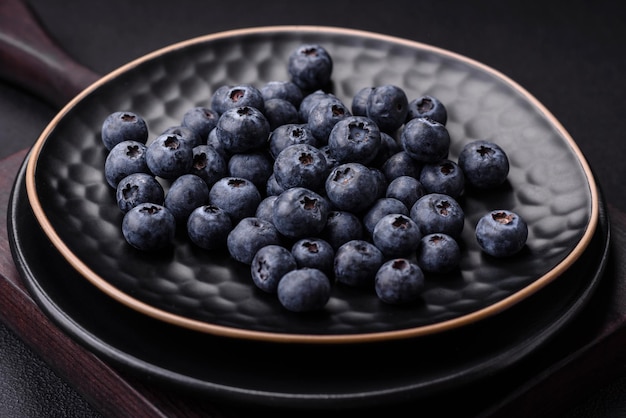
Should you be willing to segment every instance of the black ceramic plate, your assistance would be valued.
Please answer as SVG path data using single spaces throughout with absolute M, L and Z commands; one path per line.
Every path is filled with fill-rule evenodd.
M 586 251 L 561 277 L 509 309 L 480 321 L 442 333 L 409 339 L 338 345 L 287 344 L 228 338 L 197 332 L 152 318 L 113 300 L 86 281 L 51 244 L 35 220 L 25 192 L 25 170 L 22 166 L 9 205 L 9 237 L 16 265 L 30 292 L 44 312 L 67 333 L 96 354 L 139 377 L 175 390 L 220 400 L 233 401 L 238 405 L 298 408 L 298 417 L 304 411 L 375 407 L 408 400 L 422 400 L 421 407 L 440 396 L 456 395 L 435 406 L 442 412 L 451 404 L 468 406 L 467 398 L 493 399 L 493 392 L 483 392 L 483 386 L 475 384 L 502 375 L 543 346 L 576 317 L 581 312 L 599 284 L 608 258 L 609 242 L 609 227 L 603 202 L 599 206 L 599 225 Z
M 113 298 L 145 314 L 179 326 L 223 336 L 270 341 L 357 342 L 423 336 L 462 327 L 507 309 L 538 291 L 566 271 L 581 256 L 594 235 L 598 219 L 598 191 L 586 161 L 573 140 L 544 107 L 518 85 L 500 73 L 467 58 L 425 45 L 380 35 L 343 29 L 312 27 L 270 27 L 220 33 L 174 45 L 126 65 L 88 88 L 60 112 L 35 144 L 26 174 L 27 194 L 36 218 L 51 242 L 82 276 Z M 361 87 L 393 83 L 403 88 L 410 99 L 426 93 L 440 98 L 449 110 L 448 128 L 453 141 L 449 157 L 455 159 L 465 142 L 483 138 L 500 144 L 510 156 L 511 169 L 507 186 L 487 195 L 467 193 L 462 201 L 467 220 L 462 238 L 463 256 L 459 273 L 443 280 L 429 280 L 420 303 L 402 309 L 382 304 L 372 292 L 336 287 L 326 309 L 318 315 L 294 315 L 283 310 L 274 296 L 263 294 L 252 285 L 248 268 L 230 259 L 225 251 L 207 252 L 196 249 L 182 233 L 173 251 L 156 255 L 133 251 L 123 239 L 120 228 L 122 215 L 102 174 L 106 152 L 99 137 L 102 120 L 114 110 L 133 110 L 147 119 L 152 138 L 170 126 L 180 124 L 183 113 L 192 106 L 207 105 L 212 91 L 224 84 L 251 83 L 260 87 L 266 81 L 287 79 L 286 64 L 288 54 L 300 44 L 315 42 L 327 47 L 334 60 L 332 91 L 347 104 Z M 530 231 L 527 246 L 520 255 L 502 261 L 485 257 L 474 242 L 474 226 L 480 216 L 492 209 L 511 209 L 527 219 Z

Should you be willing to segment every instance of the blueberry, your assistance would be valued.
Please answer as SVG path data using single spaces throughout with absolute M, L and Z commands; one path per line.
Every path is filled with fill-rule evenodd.
M 226 239 L 233 227 L 230 217 L 223 209 L 211 204 L 207 204 L 196 208 L 192 211 L 187 220 L 187 232 L 190 239 L 193 243 L 201 248 L 209 250 L 224 248 L 226 247 Z
M 369 208 L 377 198 L 379 191 L 378 183 L 375 173 L 367 167 L 359 163 L 345 163 L 334 168 L 326 179 L 325 188 L 327 197 L 337 209 L 357 213 L 361 212 Z
M 363 87 L 353 96 L 351 106 L 351 111 L 353 115 L 363 116 L 367 116 L 367 104 L 369 95 L 373 91 L 374 87 Z
M 440 123 L 428 118 L 415 118 L 406 122 L 401 134 L 401 142 L 404 149 L 409 155 L 417 161 L 424 164 L 437 162 L 448 157 L 449 149 L 451 141 L 449 133 L 445 126 Z
M 364 227 L 369 234 L 372 234 L 377 223 L 385 216 L 391 214 L 402 214 L 408 216 L 409 214 L 409 210 L 404 203 L 394 198 L 380 198 L 374 202 L 372 206 L 368 210 L 362 217 Z
M 163 131 L 162 134 L 175 134 L 180 136 L 184 140 L 189 142 L 194 147 L 206 143 L 206 139 L 208 135 L 202 137 L 196 132 L 190 128 L 185 126 L 172 126 Z
M 437 193 L 446 194 L 458 199 L 463 193 L 465 185 L 465 175 L 456 162 L 446 159 L 435 163 L 427 164 L 422 167 L 419 180 L 427 193 Z
M 163 188 L 153 175 L 145 173 L 133 173 L 121 180 L 118 184 L 116 191 L 116 198 L 119 209 L 124 213 L 141 203 L 153 203 L 162 205 L 164 201 L 164 197 L 165 193 Z
M 376 168 L 370 168 L 370 172 L 371 172 L 374 178 L 376 185 L 376 199 L 385 197 L 387 186 L 388 188 L 388 182 L 384 173 L 380 169 Z
M 263 96 L 259 89 L 250 84 L 239 84 L 241 85 L 227 86 L 223 86 L 215 91 L 211 99 L 211 103 L 210 107 L 220 115 L 221 115 L 231 109 L 246 107 L 254 107 L 262 113 L 265 111 L 264 100 Z
M 466 144 L 459 155 L 458 163 L 465 176 L 466 182 L 470 185 L 476 188 L 483 189 L 493 188 L 502 184 L 506 181 L 509 170 L 509 162 L 508 157 L 502 148 L 493 142 L 482 140 L 478 140 Z
M 257 252 L 263 247 L 269 245 L 281 245 L 281 237 L 279 232 L 271 222 L 266 221 L 253 217 L 248 217 L 240 220 L 229 233 L 227 237 L 227 248 L 232 258 L 242 263 L 250 265 Z
M 314 191 L 318 191 L 323 187 L 328 173 L 326 157 L 320 149 L 307 144 L 295 144 L 287 147 L 279 153 L 274 162 L 273 167 L 273 171 L 276 181 L 281 188 L 286 189 L 294 187 L 303 187 Z
M 164 134 L 159 136 L 152 142 L 148 146 L 146 153 L 146 162 L 149 169 L 155 175 L 167 179 L 174 179 L 182 175 L 190 172 L 193 162 L 193 147 L 180 136 L 176 134 Z
M 460 248 L 457 241 L 447 234 L 436 233 L 423 236 L 417 250 L 417 257 L 416 262 L 424 272 L 438 274 L 443 274 L 451 272 L 458 267 L 461 257 Z
M 234 224 L 243 218 L 253 216 L 259 203 L 262 199 L 261 194 L 253 183 L 246 179 L 235 177 L 224 177 L 216 182 L 211 188 L 209 192 L 209 202 L 221 208 L 228 213 Z
M 405 122 L 408 111 L 408 99 L 403 89 L 395 85 L 387 84 L 374 87 L 368 96 L 366 108 L 368 117 L 376 123 L 382 132 L 393 133 L 401 127 Z
M 101 130 L 101 139 L 106 149 L 110 151 L 114 146 L 123 141 L 130 140 L 146 144 L 148 137 L 148 128 L 144 119 L 135 113 L 124 111 L 117 111 L 107 116 L 103 122 Z
M 409 176 L 418 179 L 420 175 L 423 164 L 419 163 L 414 159 L 405 151 L 400 151 L 387 159 L 383 164 L 381 169 L 389 183 L 396 178 L 402 176 Z
M 425 282 L 424 274 L 417 264 L 411 263 L 407 258 L 397 258 L 385 262 L 376 273 L 374 285 L 375 291 L 379 299 L 383 302 L 388 304 L 397 305 L 409 303 L 418 300 L 422 293 Z
M 119 143 L 111 149 L 105 160 L 104 170 L 105 178 L 110 187 L 116 188 L 120 180 L 131 174 L 140 172 L 145 173 L 150 173 L 146 160 L 146 154 L 147 148 L 145 144 L 136 141 L 128 140 Z
M 285 189 L 277 183 L 274 173 L 272 173 L 268 179 L 266 185 L 265 192 L 266 190 L 266 195 L 270 196 L 275 195 L 280 195 Z
M 290 271 L 282 277 L 277 286 L 277 296 L 281 305 L 288 310 L 294 312 L 309 312 L 318 311 L 324 308 L 330 298 L 332 289 L 330 281 L 326 275 L 319 270 L 310 268 L 303 268 Z
M 322 231 L 326 223 L 329 209 L 328 204 L 324 198 L 315 192 L 305 188 L 299 187 L 295 187 L 286 190 L 280 194 L 274 203 L 273 212 L 273 222 L 280 233 L 289 238 L 297 239 L 311 236 L 315 236 Z
M 173 215 L 164 206 L 152 203 L 142 203 L 129 210 L 124 216 L 122 222 L 122 232 L 124 237 L 129 244 L 135 248 L 144 251 L 152 251 L 164 249 L 172 245 L 174 239 L 176 228 L 176 222 Z
M 444 233 L 458 239 L 464 227 L 465 216 L 462 208 L 458 202 L 453 197 L 443 194 L 435 193 L 431 193 L 425 195 L 416 201 L 410 210 L 410 217 L 419 227 L 422 235 L 427 235 L 433 233 Z
M 386 257 L 407 257 L 414 253 L 418 246 L 422 235 L 419 227 L 410 217 L 403 214 L 389 214 L 382 217 L 375 226 L 372 235 L 373 242 L 381 251 Z
M 201 143 L 206 143 L 206 140 L 211 130 L 215 128 L 219 117 L 219 113 L 211 108 L 200 106 L 196 107 L 192 107 L 184 113 L 182 120 L 182 126 L 192 130 L 200 138 L 201 142 L 193 145 L 195 146 Z
M 193 148 L 192 153 L 192 164 L 190 173 L 196 175 L 204 180 L 206 184 L 210 187 L 220 179 L 228 175 L 228 169 L 227 164 L 222 154 L 221 154 L 212 146 L 206 144 L 202 144 Z
M 217 123 L 216 130 L 216 136 L 225 151 L 231 154 L 257 150 L 265 146 L 269 136 L 270 131 L 270 127 L 266 117 L 258 109 L 248 106 L 230 108 L 221 115 Z
M 228 175 L 232 177 L 237 177 L 244 178 L 252 182 L 259 190 L 263 190 L 267 182 L 273 171 L 273 160 L 269 154 L 264 150 L 243 153 L 239 153 L 232 155 L 228 162 Z
M 323 46 L 316 44 L 302 44 L 289 54 L 287 66 L 287 70 L 291 81 L 304 91 L 311 91 L 327 87 L 331 79 L 333 67 L 333 62 L 330 54 Z
M 223 145 L 220 141 L 217 136 L 217 128 L 213 128 L 215 129 L 211 130 L 207 138 L 206 144 L 214 148 L 222 157 L 226 161 L 231 157 L 231 153 L 226 150 Z
M 296 260 L 288 249 L 282 246 L 273 244 L 265 246 L 259 249 L 253 258 L 251 265 L 251 275 L 253 283 L 260 289 L 268 293 L 276 293 L 279 281 L 289 272 L 297 268 Z
M 307 144 L 316 147 L 318 146 L 318 142 L 306 125 L 307 124 L 294 123 L 296 124 L 285 124 L 274 129 L 269 136 L 269 150 L 273 158 L 276 158 L 281 151 L 290 145 L 303 144 Z
M 271 131 L 282 125 L 286 124 L 299 123 L 299 116 L 298 109 L 290 102 L 284 99 L 275 98 L 266 100 L 264 105 L 265 109 L 264 114 L 268 121 Z
M 334 262 L 334 273 L 336 281 L 349 286 L 360 287 L 373 285 L 374 279 L 378 270 L 384 261 L 384 254 L 373 244 L 364 240 L 351 240 L 339 247 L 336 252 Z
M 260 91 L 263 97 L 266 102 L 271 99 L 283 99 L 288 101 L 298 109 L 302 101 L 304 96 L 301 89 L 296 84 L 291 81 L 275 80 L 268 82 L 261 86 Z
M 424 118 L 424 117 L 432 119 L 444 125 L 447 123 L 447 110 L 439 99 L 431 95 L 424 95 L 410 101 L 408 107 L 407 121 L 416 118 Z
M 372 161 L 378 152 L 381 146 L 381 134 L 377 124 L 367 117 L 361 116 L 349 116 L 338 121 L 333 127 L 328 138 L 328 143 L 331 155 L 335 159 L 340 163 L 355 162 L 367 165 Z
M 179 225 L 186 224 L 188 217 L 192 211 L 198 207 L 206 204 L 209 197 L 209 188 L 204 180 L 194 174 L 185 174 L 173 181 L 168 190 L 165 196 L 164 205 L 172 214 Z
M 347 107 L 338 99 L 330 99 L 328 100 L 322 100 L 311 109 L 308 114 L 307 126 L 320 145 L 328 144 L 329 136 L 336 123 L 341 120 L 351 116 L 351 113 Z
M 326 225 L 320 234 L 320 237 L 329 243 L 336 250 L 342 245 L 349 241 L 362 239 L 364 234 L 362 222 L 357 216 L 350 212 L 344 211 L 331 210 L 328 214 Z
M 273 222 L 273 209 L 274 203 L 278 197 L 278 195 L 269 195 L 262 200 L 257 207 L 256 211 L 254 216 L 260 219 L 268 221 Z
M 389 158 L 398 153 L 403 151 L 401 144 L 392 136 L 389 134 L 384 132 L 380 132 L 380 136 L 381 138 L 379 150 L 370 163 L 370 166 L 377 167 L 382 169 L 383 165 Z
M 339 165 L 339 162 L 331 155 L 330 146 L 327 144 L 320 147 L 318 148 L 322 151 L 326 158 L 327 166 L 329 172 Z
M 406 207 L 410 209 L 418 199 L 425 195 L 426 191 L 422 184 L 414 177 L 405 175 L 397 177 L 390 182 L 387 187 L 385 197 L 397 199 L 404 203 Z
M 341 100 L 336 96 L 331 93 L 328 93 L 320 89 L 308 94 L 304 96 L 298 108 L 300 119 L 301 122 L 306 123 L 308 120 L 310 111 L 318 104 L 322 102 L 328 101 L 332 101 L 341 103 Z
M 315 268 L 320 270 L 330 277 L 333 273 L 333 267 L 335 251 L 333 247 L 326 241 L 320 238 L 314 237 L 309 238 L 304 238 L 299 240 L 292 246 L 291 251 L 296 261 L 298 268 Z
M 478 244 L 484 252 L 494 257 L 506 257 L 511 256 L 517 253 L 525 246 L 528 236 L 528 226 L 524 219 L 516 213 L 508 210 L 494 210 L 481 217 L 477 223 L 475 233 Z

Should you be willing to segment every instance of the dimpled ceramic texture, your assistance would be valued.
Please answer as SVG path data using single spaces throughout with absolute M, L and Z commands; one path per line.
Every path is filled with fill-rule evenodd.
M 81 94 L 58 115 L 35 145 L 27 174 L 28 196 L 37 218 L 56 247 L 87 279 L 117 300 L 147 314 L 181 326 L 226 336 L 279 341 L 355 341 L 421 335 L 441 331 L 480 319 L 516 303 L 551 280 L 583 250 L 595 227 L 597 197 L 592 177 L 577 147 L 553 118 L 520 87 L 494 71 L 468 59 L 421 44 L 378 35 L 332 28 L 279 27 L 235 31 L 191 40 L 154 53 L 113 72 Z M 385 306 L 372 291 L 335 286 L 327 307 L 316 315 L 298 315 L 285 311 L 274 296 L 257 290 L 250 279 L 249 267 L 230 259 L 226 251 L 208 252 L 193 246 L 181 230 L 173 249 L 158 254 L 135 251 L 125 242 L 120 229 L 122 217 L 103 172 L 106 151 L 99 136 L 103 118 L 117 110 L 130 110 L 144 117 L 150 130 L 149 142 L 169 126 L 180 124 L 183 113 L 193 106 L 208 105 L 212 91 L 225 84 L 251 83 L 259 87 L 267 81 L 287 79 L 286 64 L 289 53 L 302 43 L 318 43 L 327 48 L 334 60 L 332 92 L 349 105 L 354 94 L 362 87 L 389 84 L 401 86 L 410 99 L 427 93 L 439 98 L 448 109 L 448 127 L 452 140 L 450 159 L 455 159 L 465 143 L 481 138 L 498 143 L 509 155 L 511 167 L 507 185 L 492 193 L 469 193 L 460 201 L 467 216 L 461 243 L 463 255 L 459 272 L 447 278 L 429 278 L 420 302 L 404 307 Z M 482 255 L 474 239 L 474 225 L 486 211 L 503 208 L 515 211 L 525 218 L 529 226 L 528 246 L 515 257 L 499 261 Z

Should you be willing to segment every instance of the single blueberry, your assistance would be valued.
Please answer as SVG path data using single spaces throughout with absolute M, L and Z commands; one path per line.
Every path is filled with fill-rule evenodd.
M 170 180 L 190 172 L 193 162 L 193 148 L 191 144 L 183 139 L 180 135 L 174 134 L 164 134 L 159 136 L 152 142 L 148 146 L 146 152 L 146 162 L 149 169 L 155 175 Z
M 330 277 L 333 275 L 333 267 L 335 252 L 330 243 L 320 238 L 314 237 L 309 238 L 304 238 L 299 240 L 292 246 L 291 251 L 296 261 L 298 268 L 315 268 L 320 270 Z
M 231 154 L 258 150 L 266 145 L 270 131 L 270 126 L 268 121 L 262 112 L 253 107 L 246 106 L 227 109 L 220 117 L 217 123 L 216 130 L 216 136 L 225 151 Z
M 333 127 L 328 138 L 328 145 L 330 150 L 331 156 L 340 163 L 355 162 L 367 165 L 372 161 L 377 154 L 381 146 L 381 133 L 376 123 L 364 116 L 349 116 L 338 121 Z
M 396 257 L 408 257 L 414 253 L 418 246 L 422 235 L 419 227 L 410 217 L 403 214 L 389 214 L 382 217 L 375 226 L 372 235 L 373 242 L 387 258 Z
M 482 140 L 477 140 L 466 144 L 459 155 L 458 164 L 465 176 L 466 181 L 470 186 L 481 189 L 485 189 L 497 187 L 506 181 L 509 171 L 509 163 L 508 156 L 502 148 L 493 142 Z
M 320 89 L 315 91 L 304 96 L 298 108 L 301 123 L 307 123 L 309 116 L 310 111 L 318 104 L 325 101 L 332 101 L 341 103 L 341 101 L 338 97 L 331 93 L 328 93 Z
M 449 195 L 456 199 L 460 198 L 464 191 L 465 185 L 465 177 L 463 172 L 456 162 L 446 159 L 435 163 L 425 164 L 422 168 L 419 180 L 427 193 L 439 193 Z
M 364 235 L 362 222 L 359 217 L 350 212 L 344 211 L 331 210 L 328 214 L 326 225 L 319 236 L 330 244 L 336 250 L 342 245 L 349 241 L 362 239 Z
M 397 305 L 409 303 L 418 300 L 422 293 L 425 283 L 425 279 L 424 274 L 417 264 L 412 263 L 406 258 L 397 258 L 385 262 L 376 273 L 374 286 L 376 294 L 381 301 L 388 304 Z
M 327 197 L 337 209 L 355 213 L 359 213 L 369 208 L 377 198 L 379 193 L 378 181 L 374 172 L 363 164 L 357 163 L 346 163 L 341 164 L 334 168 L 326 179 L 325 188 Z
M 209 187 L 213 186 L 218 180 L 228 175 L 228 169 L 227 164 L 222 154 L 217 151 L 212 145 L 202 144 L 193 148 L 192 153 L 193 155 L 190 173 L 202 178 Z
M 265 101 L 272 99 L 283 99 L 288 101 L 298 109 L 302 101 L 304 96 L 301 89 L 296 84 L 291 81 L 278 80 L 274 80 L 268 82 L 261 86 L 260 91 Z
M 322 196 L 311 190 L 300 187 L 295 187 L 286 190 L 280 194 L 274 203 L 273 210 L 273 223 L 281 234 L 289 238 L 296 239 L 317 235 L 322 231 L 326 223 L 329 209 L 327 201 Z
M 153 203 L 163 205 L 165 193 L 162 186 L 153 175 L 145 173 L 133 173 L 121 180 L 118 184 L 116 191 L 116 198 L 119 209 L 124 213 L 141 203 Z
M 372 234 L 377 223 L 385 216 L 391 214 L 402 214 L 408 216 L 409 214 L 409 210 L 404 203 L 394 198 L 388 198 L 384 197 L 376 200 L 363 216 L 362 221 L 366 231 L 371 235 Z
M 266 100 L 264 105 L 265 109 L 264 114 L 268 121 L 271 131 L 282 125 L 297 123 L 300 121 L 299 116 L 298 109 L 290 102 L 284 99 L 275 98 Z
M 244 178 L 250 181 L 256 186 L 259 191 L 264 189 L 267 181 L 273 172 L 273 160 L 266 150 L 260 150 L 250 152 L 233 154 L 228 162 L 228 175 L 232 177 L 237 177 Z
M 122 222 L 122 232 L 124 237 L 129 244 L 135 248 L 144 251 L 154 251 L 163 249 L 172 246 L 176 229 L 176 222 L 173 215 L 164 206 L 151 203 L 143 203 L 136 206 L 125 213 Z
M 351 113 L 347 107 L 338 99 L 329 99 L 327 100 L 323 100 L 316 104 L 308 113 L 307 126 L 320 145 L 328 144 L 329 136 L 336 123 L 341 120 L 351 116 Z
M 208 202 L 209 194 L 209 187 L 203 179 L 193 174 L 185 174 L 174 180 L 170 186 L 165 196 L 164 205 L 172 214 L 176 220 L 178 225 L 186 225 L 188 217 L 193 210 L 200 206 L 204 205 Z
M 327 161 L 325 156 L 321 150 L 308 144 L 297 144 L 288 146 L 279 153 L 273 164 L 273 172 L 276 181 L 282 189 L 286 189 L 294 187 L 303 187 L 317 192 L 323 188 L 325 180 L 328 174 Z
M 234 224 L 244 218 L 253 216 L 259 203 L 261 202 L 262 198 L 260 193 L 254 184 L 250 181 L 242 178 L 234 177 L 224 177 L 216 182 L 211 188 L 209 192 L 209 202 L 221 208 L 228 213 Z
M 221 115 L 231 109 L 245 107 L 254 107 L 262 113 L 265 113 L 264 99 L 262 94 L 258 88 L 250 84 L 239 84 L 241 85 L 227 86 L 222 86 L 212 94 L 210 107 L 216 112 Z
M 417 250 L 417 257 L 416 262 L 424 272 L 436 274 L 445 274 L 450 272 L 457 268 L 460 262 L 461 256 L 460 248 L 457 241 L 447 234 L 436 233 L 423 236 Z
M 251 265 L 251 275 L 253 283 L 260 289 L 268 293 L 276 293 L 279 281 L 289 272 L 297 268 L 297 263 L 291 252 L 286 248 L 282 246 L 273 244 L 265 246 L 259 249 L 253 258 Z
M 280 234 L 271 222 L 266 221 L 253 217 L 242 218 L 227 235 L 227 246 L 229 253 L 233 259 L 242 263 L 250 265 L 257 252 L 263 247 L 270 245 L 281 245 L 281 238 Z
M 280 303 L 283 307 L 290 311 L 299 313 L 317 311 L 323 309 L 330 299 L 332 288 L 330 281 L 326 275 L 320 270 L 309 268 L 303 268 L 290 271 L 282 277 L 277 286 L 277 296 Z
M 417 161 L 424 164 L 435 163 L 448 157 L 449 150 L 451 141 L 449 133 L 445 126 L 440 123 L 428 118 L 415 118 L 406 122 L 401 134 L 401 142 L 404 149 L 409 155 Z
M 123 141 L 130 140 L 146 144 L 148 137 L 148 128 L 144 119 L 136 113 L 124 111 L 118 111 L 108 115 L 103 122 L 101 129 L 101 139 L 106 149 L 110 151 L 114 146 Z
M 190 239 L 193 243 L 201 248 L 209 250 L 226 248 L 226 239 L 233 227 L 230 217 L 223 209 L 211 204 L 207 204 L 196 208 L 192 211 L 187 220 L 187 232 Z
M 262 200 L 257 207 L 256 211 L 254 216 L 260 219 L 268 221 L 273 222 L 273 209 L 274 203 L 278 197 L 278 195 L 269 195 Z
M 333 61 L 328 51 L 322 46 L 318 44 L 304 44 L 297 47 L 288 57 L 287 70 L 291 81 L 304 91 L 311 91 L 327 87 L 331 79 L 333 67 Z
M 362 116 L 367 116 L 367 108 L 368 98 L 371 92 L 373 91 L 374 87 L 363 87 L 353 96 L 351 106 L 351 111 L 353 115 Z
M 192 107 L 185 112 L 182 119 L 182 126 L 192 130 L 202 141 L 193 145 L 194 146 L 198 145 L 201 143 L 205 143 L 210 131 L 215 128 L 220 115 L 218 112 L 208 107 L 199 106 L 197 107 Z
M 334 262 L 334 270 L 335 280 L 346 285 L 356 287 L 365 287 L 372 286 L 377 272 L 384 261 L 384 255 L 375 245 L 370 242 L 363 240 L 351 240 L 339 247 L 336 252 Z
M 316 147 L 318 146 L 318 142 L 306 125 L 306 124 L 297 123 L 293 124 L 286 124 L 278 127 L 271 132 L 269 136 L 269 147 L 270 153 L 273 158 L 276 158 L 282 150 L 291 145 L 302 144 L 307 144 Z
M 208 136 L 208 132 L 206 136 L 200 136 L 197 132 L 190 128 L 185 126 L 172 126 L 163 131 L 162 134 L 175 134 L 180 136 L 184 140 L 190 142 L 191 146 L 194 147 L 205 143 Z
M 423 164 L 420 163 L 414 159 L 405 151 L 401 151 L 389 157 L 383 164 L 381 169 L 389 183 L 396 178 L 402 176 L 409 176 L 418 179 L 420 175 Z
M 465 217 L 464 212 L 460 204 L 452 197 L 448 195 L 436 193 L 431 193 L 425 195 L 416 201 L 410 210 L 410 217 L 419 227 L 422 235 L 426 235 L 434 233 L 443 233 L 451 236 L 455 239 L 459 238 L 464 227 Z
M 277 183 L 274 173 L 272 173 L 268 179 L 266 185 L 265 191 L 267 196 L 273 196 L 273 195 L 277 196 L 281 194 L 285 189 Z
M 368 118 L 372 119 L 378 126 L 381 131 L 392 134 L 404 124 L 408 111 L 408 99 L 403 89 L 395 85 L 389 84 L 374 87 L 368 96 L 366 108 Z
M 147 146 L 140 142 L 128 140 L 119 143 L 111 149 L 105 160 L 104 169 L 104 173 L 106 181 L 112 188 L 116 188 L 120 180 L 134 173 L 151 173 L 146 161 L 146 156 Z
M 475 232 L 477 243 L 484 252 L 494 257 L 508 257 L 518 253 L 525 246 L 528 236 L 528 227 L 526 221 L 518 214 L 509 210 L 493 210 L 481 217 L 477 223 Z
M 392 180 L 387 187 L 385 196 L 389 198 L 394 198 L 399 200 L 404 203 L 406 207 L 410 209 L 418 199 L 425 195 L 426 191 L 422 184 L 415 178 L 411 176 L 399 176 Z
M 424 95 L 410 101 L 408 107 L 407 121 L 416 118 L 424 118 L 424 117 L 432 119 L 444 125 L 447 123 L 447 110 L 441 101 L 437 98 L 431 95 Z

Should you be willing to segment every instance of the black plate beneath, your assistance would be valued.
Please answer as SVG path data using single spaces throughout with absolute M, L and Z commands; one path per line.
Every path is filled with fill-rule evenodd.
M 23 166 L 17 177 L 10 204 L 8 222 L 9 236 L 16 265 L 32 295 L 42 309 L 66 333 L 104 359 L 136 375 L 178 390 L 226 401 L 235 401 L 240 405 L 274 406 L 313 409 L 358 408 L 432 396 L 473 383 L 511 367 L 551 339 L 581 311 L 599 284 L 607 261 L 609 244 L 609 224 L 604 203 L 600 201 L 600 220 L 598 228 L 587 250 L 568 271 L 537 293 L 499 314 L 473 324 L 441 334 L 411 339 L 362 344 L 334 345 L 287 344 L 225 338 L 192 331 L 151 318 L 115 301 L 92 285 L 76 272 L 49 242 L 34 218 L 25 191 L 25 171 Z

